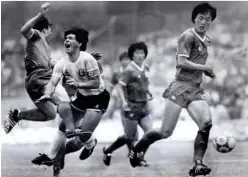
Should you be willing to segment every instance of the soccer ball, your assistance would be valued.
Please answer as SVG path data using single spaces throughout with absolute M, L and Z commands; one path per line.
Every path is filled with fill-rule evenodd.
M 227 153 L 231 151 L 235 148 L 236 144 L 236 141 L 232 134 L 227 132 L 223 132 L 214 137 L 213 141 L 213 145 L 216 150 L 221 153 Z

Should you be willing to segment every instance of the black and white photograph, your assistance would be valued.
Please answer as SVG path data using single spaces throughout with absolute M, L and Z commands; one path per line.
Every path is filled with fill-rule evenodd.
M 248 17 L 248 1 L 1 1 L 1 177 L 185 177 L 248 177 Z

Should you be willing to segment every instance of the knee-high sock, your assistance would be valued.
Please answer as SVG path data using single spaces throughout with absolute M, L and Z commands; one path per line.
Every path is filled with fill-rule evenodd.
M 209 130 L 207 131 L 203 131 L 199 130 L 195 139 L 194 146 L 194 161 L 197 160 L 202 160 L 205 154 L 207 148 L 209 136 Z
M 50 159 L 54 159 L 58 152 L 62 145 L 63 146 L 64 146 L 66 141 L 66 137 L 64 133 L 58 130 L 56 133 L 54 138 L 50 145 L 49 149 L 47 150 L 47 154 Z
M 134 147 L 134 150 L 138 152 L 143 152 L 148 150 L 146 149 L 148 149 L 150 145 L 159 140 L 162 139 L 163 135 L 158 131 L 154 130 L 150 131 L 148 131 L 142 138 L 142 139 L 138 141 Z
M 113 142 L 110 146 L 105 149 L 105 152 L 108 153 L 112 153 L 112 152 L 126 144 L 127 140 L 128 139 L 124 136 L 121 136 L 117 138 L 116 141 Z

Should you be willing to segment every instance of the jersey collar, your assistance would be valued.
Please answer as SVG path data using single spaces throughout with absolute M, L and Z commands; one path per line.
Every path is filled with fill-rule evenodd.
M 205 39 L 206 41 L 206 36 L 204 35 L 203 39 L 194 29 L 193 27 L 192 29 L 193 34 L 194 33 L 197 38 L 199 38 L 200 41 L 204 43 Z
M 139 71 L 143 71 L 144 70 L 144 66 L 143 63 L 141 67 L 136 64 L 136 63 L 132 61 L 131 64 L 136 67 Z

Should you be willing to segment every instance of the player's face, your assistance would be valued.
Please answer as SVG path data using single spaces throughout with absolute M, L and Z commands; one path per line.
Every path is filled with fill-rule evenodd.
M 66 53 L 70 54 L 74 53 L 78 50 L 80 50 L 80 45 L 76 39 L 76 36 L 73 34 L 68 34 L 65 39 L 64 44 L 64 45 L 66 49 Z
M 204 33 L 203 34 L 207 31 L 210 26 L 212 21 L 211 14 L 209 12 L 202 14 L 198 14 L 195 19 L 195 28 L 196 32 L 200 33 Z
M 133 56 L 133 60 L 136 64 L 141 65 L 145 59 L 145 54 L 144 50 L 140 49 L 142 50 L 138 49 L 134 51 Z
M 121 62 L 121 66 L 125 68 L 129 63 L 130 61 L 131 60 L 127 57 L 126 57 L 122 59 Z
M 51 26 L 49 26 L 48 29 L 44 29 L 44 32 L 46 40 L 49 41 L 51 39 L 52 31 Z

